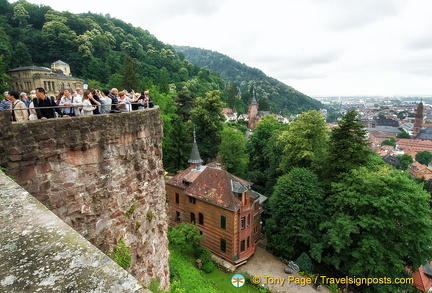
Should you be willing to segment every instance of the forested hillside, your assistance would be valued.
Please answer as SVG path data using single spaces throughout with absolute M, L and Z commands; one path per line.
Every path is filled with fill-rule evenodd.
M 291 87 L 273 78 L 266 76 L 260 69 L 252 68 L 218 52 L 185 46 L 173 46 L 177 52 L 182 52 L 189 61 L 195 65 L 217 72 L 225 81 L 233 83 L 239 87 L 242 92 L 246 92 L 249 89 L 254 88 L 260 104 L 260 109 L 265 110 L 271 109 L 273 112 L 285 114 L 290 113 L 299 113 L 310 110 L 317 110 L 324 107 L 320 102 L 307 96 Z M 246 101 L 250 96 L 246 94 Z
M 52 62 L 61 60 L 69 64 L 73 75 L 88 82 L 90 88 L 106 88 L 133 89 L 137 91 L 150 90 L 153 98 L 160 107 L 164 121 L 164 162 L 166 170 L 173 171 L 186 167 L 191 145 L 192 122 L 196 124 L 198 142 L 206 160 L 214 158 L 221 140 L 220 135 L 221 125 L 216 125 L 212 132 L 208 133 L 210 118 L 216 121 L 222 120 L 214 107 L 235 107 L 239 113 L 245 113 L 254 93 L 260 105 L 260 110 L 269 110 L 287 115 L 322 107 L 321 103 L 308 97 L 276 80 L 266 76 L 259 70 L 248 67 L 221 54 L 203 50 L 183 48 L 183 52 L 177 53 L 172 46 L 163 43 L 145 29 L 135 27 L 111 16 L 91 13 L 76 14 L 55 11 L 48 6 L 32 4 L 22 0 L 12 3 L 5 0 L 0 0 L 0 92 L 9 89 L 6 71 L 18 67 L 32 65 L 49 67 Z M 198 98 L 208 99 L 198 103 Z M 198 63 L 208 68 L 200 67 Z
M 91 13 L 77 14 L 54 11 L 48 6 L 32 4 L 21 0 L 11 4 L 5 0 L 0 0 L 0 99 L 3 91 L 10 89 L 8 85 L 9 80 L 5 72 L 10 69 L 31 65 L 50 67 L 51 62 L 62 60 L 70 65 L 73 76 L 81 78 L 89 83 L 89 88 L 109 89 L 115 87 L 121 89 L 133 89 L 137 92 L 149 90 L 154 101 L 160 107 L 164 123 L 163 159 L 165 168 L 171 172 L 186 167 L 192 141 L 191 111 L 195 106 L 195 102 L 199 97 L 204 98 L 210 91 L 221 98 L 220 105 L 224 106 L 224 96 L 225 83 L 218 74 L 194 65 L 177 55 L 172 47 L 161 42 L 145 29 L 135 27 L 111 16 Z M 197 140 L 201 142 L 206 134 L 197 132 Z M 218 143 L 212 143 L 214 148 L 218 148 Z
M 169 83 L 174 83 L 180 90 L 186 85 L 181 82 L 190 82 L 185 88 L 195 94 L 201 96 L 210 90 L 223 88 L 223 80 L 214 74 L 191 64 L 185 60 L 180 60 L 171 46 L 165 45 L 147 31 L 106 15 L 89 13 L 81 14 L 74 14 L 67 12 L 57 12 L 47 6 L 30 4 L 23 0 L 12 4 L 5 0 L 0 0 L 0 53 L 2 57 L 2 70 L 28 65 L 49 66 L 53 62 L 60 59 L 70 65 L 74 76 L 99 83 L 103 86 L 109 86 L 114 85 L 127 88 L 146 88 L 157 84 L 161 90 L 167 92 Z

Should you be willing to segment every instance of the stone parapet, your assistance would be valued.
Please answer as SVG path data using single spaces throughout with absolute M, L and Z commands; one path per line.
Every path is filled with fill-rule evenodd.
M 2 127 L 0 134 L 0 164 L 16 182 L 103 252 L 111 256 L 121 237 L 130 249 L 132 259 L 130 265 L 126 269 L 147 287 L 155 279 L 163 290 L 169 288 L 169 258 L 167 234 L 167 218 L 165 207 L 164 171 L 162 164 L 162 149 L 163 127 L 159 107 L 151 109 L 122 113 L 42 120 L 17 123 L 11 123 L 7 111 L 0 111 L 0 120 Z
M 0 292 L 95 292 L 105 293 L 110 292 L 114 293 L 147 292 L 138 281 L 59 218 L 13 181 L 0 171 L 0 187 L 1 191 L 0 204 Z

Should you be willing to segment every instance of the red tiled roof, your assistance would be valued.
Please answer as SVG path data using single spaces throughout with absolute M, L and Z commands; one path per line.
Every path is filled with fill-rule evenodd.
M 423 267 L 420 267 L 418 271 L 412 274 L 416 288 L 424 292 L 428 292 L 428 291 L 432 286 L 432 282 L 430 278 L 424 273 Z
M 233 115 L 233 110 L 230 108 L 222 108 L 222 113 L 226 115 L 229 114 Z
M 166 183 L 183 189 L 186 194 L 208 203 L 233 211 L 235 211 L 239 209 L 241 205 L 241 199 L 238 198 L 236 192 L 246 192 L 246 197 L 257 197 L 253 192 L 249 192 L 252 183 L 235 176 L 220 168 L 208 166 L 202 166 L 200 170 L 189 168 L 180 172 L 168 180 Z M 186 181 L 190 183 L 185 183 Z
M 411 164 L 409 165 L 413 167 L 414 167 L 418 170 L 420 171 L 426 169 L 427 167 L 427 166 L 422 164 L 417 161 L 416 161 Z
M 168 180 L 167 181 L 166 183 L 184 189 L 188 187 L 183 181 L 185 180 L 189 182 L 193 182 L 196 177 L 198 177 L 200 173 L 196 172 L 195 170 L 195 173 L 191 167 L 187 168 L 187 169 L 180 171 L 174 176 Z
M 239 209 L 241 204 L 241 200 L 239 200 L 231 190 L 231 177 L 232 175 L 225 171 L 225 170 L 207 167 L 189 187 L 185 191 L 185 193 L 196 198 L 209 203 L 234 211 Z

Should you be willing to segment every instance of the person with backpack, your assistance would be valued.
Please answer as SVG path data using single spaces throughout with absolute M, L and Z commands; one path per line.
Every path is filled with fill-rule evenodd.
M 60 110 L 61 109 L 58 109 L 54 99 L 46 96 L 45 89 L 40 87 L 41 88 L 36 88 L 36 98 L 32 100 L 38 119 L 44 120 L 54 118 L 61 117 L 63 116 Z

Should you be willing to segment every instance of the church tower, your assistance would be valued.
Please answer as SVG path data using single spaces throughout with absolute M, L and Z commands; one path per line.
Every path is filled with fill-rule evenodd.
M 200 156 L 197 143 L 196 141 L 196 137 L 195 130 L 194 131 L 194 140 L 191 153 L 190 158 L 188 161 L 188 164 L 189 162 L 191 168 L 195 169 L 199 169 L 199 168 L 203 162 L 203 161 L 200 157 Z
M 418 104 L 415 117 L 415 121 L 412 134 L 412 138 L 416 138 L 420 133 L 423 121 L 423 109 L 424 107 L 422 101 Z
M 254 129 L 256 126 L 257 122 L 258 108 L 258 104 L 255 97 L 255 90 L 253 93 L 253 96 L 251 104 L 249 104 L 248 109 L 248 120 L 249 118 L 248 127 L 250 129 Z

